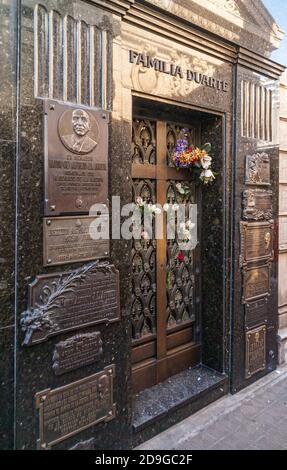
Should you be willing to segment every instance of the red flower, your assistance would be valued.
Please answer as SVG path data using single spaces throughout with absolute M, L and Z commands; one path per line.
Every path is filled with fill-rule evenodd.
M 189 151 L 190 153 L 193 151 L 192 147 L 189 147 L 188 149 L 188 153 Z
M 181 262 L 183 262 L 185 258 L 185 256 L 183 252 L 181 251 L 177 256 L 177 260 Z

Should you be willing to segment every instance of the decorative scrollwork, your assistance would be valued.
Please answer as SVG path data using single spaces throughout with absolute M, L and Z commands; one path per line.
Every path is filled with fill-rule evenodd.
M 186 322 L 195 321 L 194 310 L 194 297 L 193 293 L 194 285 L 194 256 L 192 251 L 179 252 L 178 240 L 168 240 L 167 245 L 167 327 L 172 328 Z M 167 201 L 171 204 L 179 204 L 183 202 L 182 197 L 177 190 L 175 181 L 170 181 L 167 191 Z M 194 202 L 194 195 L 190 194 L 190 203 Z
M 150 237 L 151 239 L 134 240 L 132 252 L 132 307 L 131 311 L 132 323 L 132 335 L 134 341 L 156 333 L 156 300 L 155 296 L 156 290 L 156 241 Z M 156 199 L 155 190 L 155 182 L 148 180 L 133 180 L 133 196 L 135 201 L 139 196 L 147 203 L 154 204 Z
M 150 164 L 154 165 L 156 162 L 156 153 L 155 132 L 156 134 L 155 126 L 155 122 L 150 121 L 146 120 L 141 120 L 135 119 L 133 122 L 132 150 L 132 159 L 133 163 L 142 164 Z

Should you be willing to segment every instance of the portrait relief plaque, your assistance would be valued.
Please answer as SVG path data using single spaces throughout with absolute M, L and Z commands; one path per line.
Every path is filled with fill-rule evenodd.
M 88 213 L 92 205 L 96 203 L 107 204 L 108 188 L 108 116 L 106 112 L 73 105 L 69 105 L 49 100 L 45 100 L 45 133 L 44 137 L 45 143 L 45 212 L 46 216 L 65 214 Z
M 243 303 L 246 304 L 247 303 L 265 296 L 269 296 L 271 291 L 270 278 L 271 264 L 269 263 L 261 266 L 249 267 L 243 267 Z
M 95 261 L 72 272 L 56 273 L 37 276 L 36 280 L 30 285 L 28 309 L 21 316 L 21 327 L 25 334 L 24 345 L 32 345 L 43 342 L 52 336 L 85 327 L 103 323 L 112 323 L 120 320 L 119 283 L 119 273 L 114 266 L 107 263 L 102 263 Z
M 109 223 L 108 216 L 103 215 L 96 217 L 83 216 L 75 217 L 62 217 L 44 218 L 43 229 L 44 250 L 43 251 L 44 258 L 43 262 L 44 266 L 51 266 L 90 260 L 98 258 L 99 259 L 107 258 L 110 252 L 108 231 Z M 103 239 L 97 239 L 100 230 L 100 235 Z
M 246 379 L 250 378 L 255 374 L 266 369 L 266 333 L 267 329 L 266 325 L 265 325 L 246 333 Z
M 268 301 L 269 303 L 268 297 L 266 297 L 256 301 L 250 302 L 245 306 L 245 326 L 247 331 L 265 323 L 267 323 L 268 319 Z
M 113 381 L 115 374 L 115 366 L 111 365 L 100 372 L 80 380 L 53 390 L 49 389 L 39 392 L 35 396 L 36 404 L 36 408 L 39 412 L 39 432 L 38 449 L 48 449 L 61 442 L 79 433 L 84 430 L 101 422 L 106 422 L 112 420 L 115 416 L 116 406 L 113 401 Z
M 259 186 L 262 185 L 270 185 L 270 158 L 268 154 L 264 153 L 257 153 L 255 154 L 246 156 L 246 184 Z
M 62 341 L 56 344 L 52 360 L 52 369 L 56 375 L 60 375 L 76 369 L 93 363 L 101 359 L 103 352 L 101 335 L 99 331 L 96 332 L 76 335 L 64 341 Z
M 240 222 L 241 244 L 241 254 L 240 261 L 241 266 L 245 266 L 248 262 L 252 262 L 262 260 L 272 260 L 274 255 L 273 250 L 273 235 L 274 225 L 269 222 L 258 222 L 254 223 L 250 222 Z
M 252 220 L 256 221 L 267 220 L 273 220 L 273 193 L 271 190 L 259 189 L 251 189 L 244 191 L 243 196 L 243 216 L 244 220 Z

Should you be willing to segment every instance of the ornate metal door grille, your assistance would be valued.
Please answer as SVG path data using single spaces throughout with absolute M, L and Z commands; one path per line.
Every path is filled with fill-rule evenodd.
M 133 388 L 136 392 L 162 381 L 188 367 L 196 365 L 200 359 L 199 324 L 200 319 L 198 298 L 200 285 L 197 267 L 199 256 L 198 249 L 185 253 L 184 258 L 178 258 L 179 249 L 177 240 L 164 240 L 142 240 L 133 242 L 132 257 L 132 286 L 133 290 L 131 308 L 133 349 L 132 353 L 133 373 Z M 173 167 L 172 156 L 179 136 L 183 129 L 192 145 L 197 137 L 197 128 L 139 117 L 133 120 L 132 157 L 133 194 L 135 202 L 139 196 L 148 203 L 163 205 L 167 202 L 174 204 L 184 202 L 176 187 L 177 182 L 190 181 L 191 177 L 187 170 L 178 171 Z M 196 203 L 195 184 L 192 184 L 193 191 L 189 202 Z M 164 221 L 164 234 L 166 231 L 166 221 Z

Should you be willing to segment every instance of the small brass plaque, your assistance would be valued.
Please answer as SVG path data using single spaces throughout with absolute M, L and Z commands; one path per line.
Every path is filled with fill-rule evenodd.
M 88 261 L 94 259 L 100 259 L 107 258 L 110 252 L 108 234 L 109 220 L 107 215 L 102 215 L 98 217 L 88 217 L 83 216 L 77 217 L 62 217 L 44 218 L 43 230 L 44 248 L 44 266 L 52 266 L 78 262 Z M 99 232 L 106 239 L 97 239 Z
M 103 370 L 103 371 L 67 385 L 56 389 L 47 389 L 36 394 L 36 407 L 39 412 L 39 423 L 40 437 L 38 441 L 38 449 L 47 449 L 79 433 L 84 430 L 101 422 L 106 422 L 112 420 L 115 416 L 115 412 L 116 406 L 113 402 L 113 381 L 115 374 L 115 366 L 111 365 Z
M 54 215 L 77 213 L 88 213 L 92 205 L 98 203 L 106 204 L 108 196 L 108 125 L 109 117 L 106 112 L 85 108 L 75 105 L 69 105 L 46 99 L 45 107 L 45 215 L 49 216 Z
M 246 156 L 246 184 L 259 186 L 262 185 L 270 185 L 270 158 L 268 154 L 264 153 L 257 153 L 255 154 Z
M 245 309 L 245 326 L 247 331 L 265 323 L 267 323 L 268 319 L 268 305 L 269 299 L 266 297 L 246 304 Z
M 269 222 L 256 223 L 246 222 L 241 222 L 240 226 L 241 238 L 241 266 L 245 266 L 248 262 L 252 262 L 262 260 L 272 260 L 274 255 L 273 250 L 273 235 L 274 225 Z
M 270 289 L 271 291 L 270 282 L 270 278 L 271 264 L 267 264 L 262 266 L 248 267 L 244 267 L 243 272 L 243 303 L 245 304 L 254 300 L 256 300 L 262 297 L 270 295 Z
M 52 362 L 53 360 L 52 369 L 56 375 L 60 375 L 70 371 L 93 363 L 101 359 L 103 352 L 101 335 L 98 331 L 96 332 L 76 335 L 64 341 L 59 342 L 55 347 Z
M 265 325 L 246 333 L 246 379 L 250 378 L 257 373 L 266 369 L 266 333 L 267 329 Z
M 267 220 L 273 220 L 273 193 L 271 190 L 259 189 L 251 189 L 244 191 L 243 196 L 243 218 L 246 220 L 252 220 L 256 221 Z
M 28 346 L 43 342 L 52 336 L 90 326 L 103 323 L 112 323 L 120 320 L 119 274 L 113 265 L 96 261 L 71 272 L 63 272 L 38 276 L 34 282 L 30 285 L 28 309 L 21 316 L 21 325 L 25 335 L 24 344 Z

